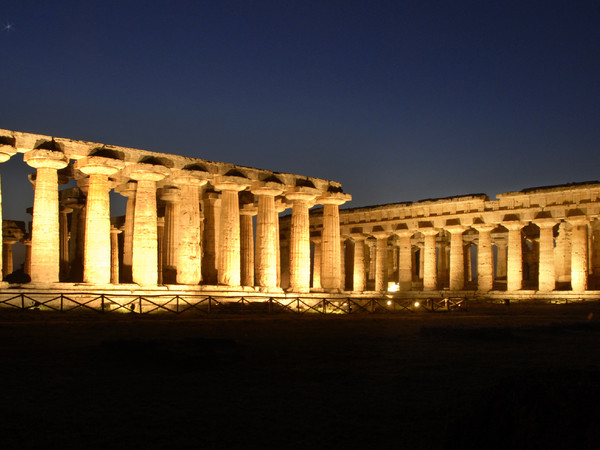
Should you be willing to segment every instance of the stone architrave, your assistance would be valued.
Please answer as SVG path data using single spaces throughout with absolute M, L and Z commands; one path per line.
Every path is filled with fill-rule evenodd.
M 437 265 L 436 244 L 436 240 L 439 230 L 434 228 L 430 229 L 423 229 L 419 230 L 424 236 L 423 267 L 423 290 L 428 291 L 437 290 Z
M 577 216 L 567 219 L 572 226 L 571 243 L 571 289 L 576 292 L 583 292 L 587 290 L 588 272 L 588 229 L 589 219 L 584 216 Z
M 54 150 L 36 149 L 24 154 L 24 161 L 30 166 L 36 169 L 36 175 L 33 212 L 31 266 L 31 281 L 35 283 L 54 283 L 59 281 L 60 259 L 59 213 L 58 190 L 58 170 L 68 166 L 68 160 L 63 152 Z
M 355 292 L 362 292 L 366 290 L 366 280 L 365 257 L 365 244 L 366 236 L 361 233 L 354 233 L 350 235 L 354 242 L 354 252 L 353 271 L 352 290 Z
M 464 269 L 465 265 L 464 256 L 464 249 L 463 234 L 467 228 L 459 225 L 445 226 L 450 235 L 450 261 L 449 284 L 449 290 L 454 291 L 463 290 L 465 283 L 465 274 Z
M 278 253 L 277 249 L 279 236 L 277 235 L 278 229 L 277 223 L 279 219 L 275 206 L 275 197 L 282 194 L 283 190 L 281 184 L 276 182 L 257 182 L 252 186 L 251 191 L 257 200 L 258 207 L 255 252 L 255 267 L 256 285 L 267 290 L 272 290 L 278 286 L 277 268 L 278 258 Z M 293 216 L 292 218 L 292 228 L 294 227 Z
M 124 167 L 124 162 L 120 160 L 98 156 L 90 156 L 76 161 L 75 168 L 89 176 L 88 191 L 86 205 L 85 238 L 83 282 L 93 284 L 107 284 L 111 282 L 111 235 L 109 190 L 109 176 L 113 175 Z
M 399 291 L 410 291 L 412 288 L 412 253 L 411 238 L 414 232 L 411 230 L 397 230 L 394 232 L 398 237 L 398 247 L 399 251 L 398 256 L 398 275 Z
M 491 238 L 491 232 L 496 226 L 492 224 L 474 224 L 472 227 L 478 231 L 479 235 L 478 242 L 477 265 L 477 273 L 478 291 L 483 292 L 490 292 L 493 288 L 494 277 L 493 256 L 493 250 Z
M 237 176 L 230 176 L 224 175 L 216 178 L 214 185 L 215 189 L 221 191 L 220 232 L 218 254 L 218 284 L 228 286 L 241 286 L 240 236 L 239 191 L 246 189 L 250 185 L 250 181 L 245 178 Z
M 522 244 L 522 228 L 527 224 L 519 222 L 505 222 L 501 225 L 508 229 L 507 281 L 507 291 L 517 291 L 522 289 L 523 275 Z
M 0 163 L 8 161 L 12 155 L 16 154 L 16 150 L 13 146 L 9 145 L 0 144 Z M 2 220 L 2 196 L 0 190 L 0 224 Z M 2 244 L 2 233 L 0 233 L 0 244 Z M 0 258 L 0 264 L 2 264 L 2 258 Z M 0 271 L 3 269 L 0 267 Z
M 162 247 L 160 254 L 162 260 L 159 266 L 159 276 L 162 272 L 162 283 L 167 284 L 175 284 L 177 276 L 178 264 L 178 249 L 180 244 L 179 233 L 179 218 L 181 217 L 180 208 L 181 192 L 179 188 L 175 186 L 164 186 L 158 190 L 160 200 L 165 201 L 164 216 L 164 223 L 162 235 Z
M 180 187 L 181 193 L 178 222 L 178 246 L 176 264 L 176 280 L 178 284 L 197 285 L 202 281 L 202 245 L 200 205 L 201 189 L 207 182 L 208 172 L 193 170 L 180 170 L 174 174 L 173 179 Z
M 119 254 L 118 235 L 122 231 L 114 227 L 111 227 L 111 277 L 110 284 L 119 284 Z
M 289 263 L 290 281 L 289 291 L 302 293 L 310 291 L 310 273 L 311 269 L 310 250 L 310 231 L 309 212 L 310 204 L 318 195 L 319 191 L 310 187 L 295 187 L 285 194 L 287 200 L 292 202 L 291 230 L 290 231 L 290 259 Z
M 240 235 L 241 257 L 241 286 L 254 286 L 254 274 L 255 270 L 254 253 L 254 239 L 253 218 L 257 213 L 257 208 L 252 204 L 245 204 L 240 210 Z
M 137 163 L 126 168 L 126 175 L 137 181 L 134 221 L 132 265 L 132 274 L 133 282 L 143 286 L 151 286 L 158 284 L 158 237 L 156 191 L 156 182 L 161 180 L 170 173 L 169 169 L 163 166 L 144 163 Z
M 551 218 L 538 218 L 533 222 L 540 228 L 539 249 L 539 262 L 538 285 L 538 290 L 544 292 L 554 291 L 556 285 L 555 270 L 554 240 L 553 229 L 558 221 Z
M 322 246 L 321 265 L 321 284 L 324 289 L 333 290 L 339 290 L 341 287 L 341 274 L 340 237 L 339 206 L 352 199 L 350 195 L 339 192 L 337 193 L 328 193 L 318 198 L 316 202 L 324 205 L 323 210 Z
M 388 244 L 388 240 L 390 236 L 390 232 L 375 232 L 370 234 L 376 238 L 376 252 L 375 275 L 375 282 L 374 291 L 381 292 L 386 291 L 386 284 L 387 278 L 386 267 Z

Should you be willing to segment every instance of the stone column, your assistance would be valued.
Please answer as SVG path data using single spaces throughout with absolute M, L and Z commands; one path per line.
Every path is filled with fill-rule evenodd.
M 2 247 L 2 277 L 5 278 L 9 275 L 14 271 L 13 264 L 13 245 L 19 240 L 3 238 Z
M 240 223 L 241 257 L 241 286 L 254 286 L 254 272 L 255 268 L 254 255 L 254 239 L 253 216 L 257 214 L 257 208 L 252 204 L 246 204 L 240 211 Z
M 386 291 L 386 266 L 388 242 L 389 234 L 386 232 L 371 233 L 377 239 L 376 250 L 375 277 L 375 285 L 374 290 L 378 292 Z
M 413 234 L 413 231 L 407 230 L 398 230 L 394 233 L 399 237 L 399 250 L 398 273 L 399 291 L 408 291 L 412 290 L 412 253 L 411 238 Z
M 73 211 L 73 209 L 64 206 L 60 206 L 59 224 L 60 246 L 60 262 L 59 279 L 63 281 L 67 279 L 69 272 L 69 238 L 68 219 L 67 214 Z
M 75 168 L 89 176 L 88 192 L 86 206 L 84 265 L 83 282 L 93 284 L 108 284 L 111 280 L 111 237 L 109 188 L 109 176 L 114 174 L 124 167 L 124 162 L 120 160 L 98 156 L 90 156 L 76 161 Z
M 4 144 L 0 144 L 0 163 L 8 161 L 12 155 L 16 154 L 16 150 L 14 146 Z M 3 219 L 2 212 L 2 200 L 1 189 L 0 192 L 0 225 Z M 0 231 L 0 244 L 2 244 L 2 234 Z M 0 258 L 0 264 L 2 264 L 2 258 Z M 0 271 L 2 268 L 0 266 Z
M 122 231 L 112 226 L 110 231 L 111 235 L 111 277 L 110 282 L 113 284 L 119 284 L 119 254 L 118 235 Z
M 30 166 L 36 169 L 32 233 L 31 274 L 31 281 L 35 283 L 53 283 L 59 281 L 60 253 L 58 187 L 58 176 L 57 171 L 67 166 L 68 161 L 63 152 L 53 150 L 35 149 L 24 154 L 24 161 Z
M 555 265 L 553 228 L 557 223 L 557 221 L 551 218 L 542 218 L 534 220 L 534 223 L 540 228 L 539 249 L 539 258 L 538 291 L 549 292 L 555 290 Z
M 165 223 L 165 219 L 163 215 L 162 217 L 157 217 L 157 284 L 161 285 L 165 283 L 163 274 L 164 270 L 163 258 L 164 252 Z
M 202 188 L 207 182 L 208 173 L 198 170 L 181 170 L 174 174 L 173 180 L 181 187 L 181 198 L 178 221 L 178 246 L 176 264 L 177 275 L 176 280 L 178 284 L 197 285 L 202 281 L 202 245 L 200 205 L 201 192 Z
M 25 250 L 24 269 L 24 273 L 30 276 L 31 276 L 31 240 L 32 239 L 28 238 L 22 241 L 25 246 Z
M 314 245 L 313 263 L 313 267 L 312 288 L 317 289 L 321 289 L 321 276 L 320 278 L 321 270 L 322 250 L 320 238 L 311 238 Z
M 162 271 L 162 283 L 167 284 L 175 284 L 177 281 L 178 259 L 178 249 L 180 244 L 179 231 L 180 230 L 179 219 L 181 217 L 180 208 L 181 192 L 179 188 L 175 186 L 164 186 L 158 190 L 160 200 L 165 201 L 164 216 L 164 224 L 162 236 L 162 248 L 160 254 L 163 263 L 159 265 L 159 275 Z
M 117 192 L 127 198 L 125 221 L 123 233 L 123 254 L 120 281 L 126 283 L 131 283 L 132 281 L 133 244 L 134 220 L 135 210 L 135 200 L 136 196 L 137 182 L 131 180 L 117 188 Z
M 310 202 L 314 200 L 319 192 L 316 189 L 308 187 L 296 187 L 285 193 L 287 200 L 292 201 L 292 210 L 290 236 L 290 260 L 289 264 L 290 274 L 290 291 L 302 293 L 310 291 L 310 272 L 311 268 L 310 253 L 310 231 L 309 212 Z
M 478 241 L 477 266 L 477 275 L 478 291 L 483 292 L 490 292 L 493 288 L 494 277 L 493 256 L 493 250 L 491 238 L 491 232 L 496 226 L 492 224 L 474 224 L 473 228 L 477 230 L 479 234 Z
M 277 248 L 278 244 L 279 236 L 277 235 L 279 218 L 275 208 L 275 196 L 279 195 L 283 192 L 281 183 L 271 182 L 260 182 L 254 184 L 251 191 L 257 199 L 258 207 L 255 256 L 255 265 L 256 285 L 267 290 L 272 290 L 278 286 L 277 268 L 278 256 Z M 294 225 L 292 216 L 292 227 Z M 290 252 L 294 251 L 291 247 Z M 294 288 L 291 284 L 290 289 Z
M 239 199 L 238 195 L 239 191 L 246 189 L 250 184 L 249 180 L 236 176 L 220 176 L 215 181 L 214 189 L 221 191 L 220 233 L 218 253 L 218 282 L 220 285 L 233 286 L 241 286 L 240 236 L 240 226 Z
M 215 192 L 209 192 L 205 194 L 203 201 L 204 221 L 204 232 L 202 238 L 203 249 L 204 251 L 202 265 L 202 278 L 205 284 L 216 285 L 218 281 L 218 245 L 219 239 L 221 202 L 220 195 Z
M 439 230 L 435 229 L 429 229 L 427 230 L 420 230 L 424 237 L 423 266 L 423 289 L 427 291 L 437 290 L 437 266 L 436 243 L 436 238 Z
M 354 253 L 353 276 L 353 292 L 361 292 L 366 290 L 366 282 L 365 259 L 365 240 L 366 238 L 363 234 L 355 233 L 350 236 L 354 241 Z
M 276 244 L 277 254 L 277 286 L 289 288 L 289 263 L 290 259 L 289 252 L 289 236 L 285 239 L 282 240 L 280 232 L 279 221 L 279 214 L 289 208 L 287 204 L 281 199 L 277 199 L 275 202 L 275 207 L 277 215 L 276 226 L 277 246 Z M 282 271 L 284 275 L 282 278 Z
M 169 169 L 163 166 L 144 163 L 139 163 L 127 167 L 126 171 L 129 177 L 137 181 L 134 221 L 132 265 L 132 274 L 133 282 L 142 285 L 156 285 L 158 281 L 158 237 L 156 191 L 156 183 L 169 174 Z
M 449 263 L 452 257 L 448 257 L 448 246 L 447 239 L 445 233 L 440 235 L 441 239 L 439 240 L 438 251 L 438 288 L 442 289 L 451 284 L 450 278 Z
M 504 237 L 497 239 L 495 243 L 497 248 L 497 259 L 496 278 L 505 278 L 507 275 L 507 242 Z
M 574 292 L 583 292 L 587 290 L 588 268 L 588 228 L 589 220 L 583 216 L 569 218 L 568 220 L 572 227 L 571 262 L 571 287 Z
M 341 261 L 340 250 L 339 208 L 339 206 L 351 199 L 351 195 L 340 193 L 329 193 L 318 198 L 317 202 L 324 205 L 323 212 L 322 247 L 321 276 L 321 284 L 324 289 L 337 290 L 341 289 L 341 270 L 340 265 Z
M 522 252 L 522 228 L 527 224 L 518 222 L 506 222 L 502 225 L 508 229 L 508 247 L 507 270 L 507 291 L 516 291 L 522 289 L 522 275 L 523 271 Z
M 458 225 L 446 226 L 446 228 L 451 235 L 450 242 L 450 261 L 449 284 L 449 288 L 451 291 L 464 290 L 465 278 L 464 267 L 465 265 L 463 249 L 464 250 L 463 234 L 466 229 L 466 227 Z

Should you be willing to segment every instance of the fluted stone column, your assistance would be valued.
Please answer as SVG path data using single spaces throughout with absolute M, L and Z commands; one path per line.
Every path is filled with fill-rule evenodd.
M 215 192 L 209 192 L 205 194 L 203 201 L 204 221 L 204 232 L 202 238 L 203 249 L 204 251 L 202 265 L 202 278 L 205 284 L 214 285 L 218 284 L 218 246 L 220 230 L 221 199 L 219 194 Z
M 371 233 L 376 239 L 376 252 L 375 275 L 375 285 L 374 290 L 378 292 L 386 291 L 386 266 L 388 242 L 389 234 L 386 232 Z
M 58 176 L 57 171 L 67 166 L 68 161 L 63 152 L 53 150 L 35 149 L 24 154 L 24 160 L 27 164 L 36 169 L 32 233 L 31 276 L 31 281 L 35 283 L 51 283 L 59 281 L 60 259 L 59 213 L 58 194 Z
M 556 237 L 555 256 L 555 267 L 556 281 L 561 282 L 571 282 L 572 246 L 572 225 L 568 222 L 560 222 L 558 229 L 558 236 Z
M 196 285 L 202 281 L 202 245 L 200 205 L 201 192 L 202 188 L 207 182 L 208 173 L 196 170 L 179 170 L 173 177 L 174 181 L 181 187 L 181 198 L 178 221 L 178 238 L 179 244 L 177 252 L 177 284 Z
M 255 283 L 254 278 L 255 265 L 254 258 L 254 239 L 253 218 L 257 213 L 257 208 L 252 204 L 246 204 L 240 211 L 240 223 L 241 257 L 241 286 L 254 286 Z
M 276 226 L 276 230 L 277 242 L 276 246 L 277 252 L 277 286 L 282 287 L 289 288 L 289 263 L 290 259 L 289 252 L 289 236 L 284 243 L 280 236 L 279 214 L 290 208 L 283 199 L 279 198 L 275 202 L 275 207 L 277 215 Z M 282 272 L 284 275 L 282 278 Z
M 290 291 L 295 292 L 310 292 L 310 272 L 311 268 L 310 251 L 310 233 L 309 212 L 310 202 L 314 200 L 319 193 L 316 189 L 308 187 L 296 187 L 286 193 L 286 199 L 292 202 L 292 210 L 290 236 L 290 261 L 289 265 L 290 275 Z
M 113 284 L 119 284 L 119 252 L 118 235 L 122 231 L 112 226 L 110 231 L 111 235 L 111 278 L 110 282 Z
M 12 155 L 16 154 L 16 148 L 11 145 L 0 144 L 0 163 L 8 161 Z M 0 189 L 0 225 L 3 219 L 2 212 L 2 195 Z M 0 244 L 2 244 L 2 234 L 0 231 Z M 0 264 L 2 264 L 2 258 L 0 258 Z M 2 268 L 0 266 L 0 271 Z
M 257 199 L 258 207 L 255 256 L 255 267 L 256 285 L 269 291 L 278 286 L 277 270 L 278 254 L 277 249 L 279 236 L 277 235 L 279 218 L 275 208 L 275 196 L 280 195 L 283 191 L 280 183 L 272 182 L 260 182 L 253 185 L 251 191 Z M 290 252 L 293 251 L 290 247 Z
M 75 168 L 88 175 L 89 179 L 86 207 L 85 236 L 84 265 L 83 282 L 93 284 L 108 284 L 111 280 L 111 245 L 110 226 L 109 176 L 114 174 L 124 167 L 123 161 L 99 156 L 91 156 L 78 160 L 75 164 Z
M 220 176 L 215 181 L 214 188 L 222 192 L 221 197 L 220 226 L 220 233 L 218 253 L 218 284 L 228 286 L 241 286 L 240 238 L 240 226 L 239 199 L 238 195 L 239 191 L 246 189 L 250 184 L 248 179 L 236 176 Z
M 13 245 L 19 240 L 13 239 L 4 239 L 2 243 L 2 275 L 4 279 L 14 271 L 13 264 Z
M 28 238 L 23 240 L 23 243 L 25 246 L 24 271 L 25 274 L 31 276 L 31 240 L 32 239 Z
M 508 229 L 508 247 L 507 270 L 507 291 L 516 291 L 522 289 L 522 275 L 523 271 L 522 252 L 522 228 L 527 224 L 518 222 L 506 222 L 502 225 Z
M 158 237 L 156 191 L 156 183 L 169 174 L 169 169 L 163 166 L 141 163 L 126 167 L 126 172 L 129 177 L 137 181 L 134 221 L 132 265 L 132 274 L 133 282 L 142 285 L 156 285 L 158 281 Z
M 321 265 L 322 253 L 321 238 L 311 238 L 314 245 L 313 261 L 313 265 L 312 288 L 317 289 L 321 289 Z
M 68 219 L 67 214 L 73 211 L 73 209 L 64 206 L 60 206 L 59 223 L 60 247 L 60 262 L 59 279 L 65 281 L 69 273 L 69 240 Z
M 491 232 L 496 226 L 492 224 L 476 224 L 472 226 L 479 232 L 477 260 L 478 265 L 477 270 L 477 275 L 478 291 L 483 292 L 490 292 L 493 288 L 494 277 L 493 256 L 493 250 L 491 238 Z
M 127 198 L 125 220 L 123 234 L 123 246 L 122 265 L 120 277 L 120 281 L 124 283 L 132 283 L 132 277 L 133 245 L 134 218 L 135 212 L 135 198 L 137 186 L 137 181 L 131 180 L 117 187 L 116 191 L 121 195 Z
M 450 261 L 449 284 L 449 289 L 453 291 L 464 289 L 465 279 L 464 266 L 465 268 L 463 234 L 466 229 L 464 226 L 455 225 L 446 227 L 451 236 L 450 243 Z
M 424 237 L 423 266 L 423 289 L 427 291 L 437 290 L 437 266 L 436 243 L 436 238 L 439 230 L 435 229 L 430 229 L 428 230 L 420 230 Z
M 410 291 L 412 288 L 412 254 L 411 239 L 413 232 L 409 230 L 398 230 L 394 232 L 398 237 L 399 252 L 398 259 L 398 275 L 399 291 Z
M 497 239 L 495 243 L 497 248 L 497 259 L 496 278 L 505 278 L 507 275 L 507 241 L 503 238 L 499 238 L 501 239 Z
M 68 243 L 69 259 L 69 279 L 73 281 L 73 268 L 77 263 L 76 259 L 77 253 L 77 244 L 79 236 L 79 228 L 86 224 L 80 222 L 80 215 L 83 205 L 73 203 L 69 206 L 72 210 L 71 215 L 71 224 Z
M 589 220 L 585 217 L 568 218 L 569 223 L 572 225 L 571 264 L 571 287 L 574 292 L 583 292 L 587 290 L 588 270 L 588 228 Z
M 366 235 L 355 233 L 350 236 L 354 241 L 354 251 L 353 274 L 353 292 L 362 292 L 366 290 L 366 282 L 365 259 L 365 243 Z
M 555 265 L 553 228 L 557 223 L 556 219 L 548 218 L 537 219 L 533 222 L 540 228 L 539 251 L 538 291 L 549 292 L 555 290 Z
M 324 205 L 323 212 L 322 245 L 321 278 L 321 284 L 324 289 L 337 290 L 341 289 L 341 270 L 340 265 L 341 261 L 340 250 L 339 208 L 339 206 L 351 199 L 351 195 L 340 193 L 329 193 L 318 198 L 317 202 Z
M 178 260 L 178 249 L 180 245 L 179 231 L 180 229 L 179 220 L 181 216 L 180 209 L 181 192 L 179 188 L 175 186 L 164 186 L 158 190 L 160 200 L 165 201 L 164 216 L 164 223 L 162 235 L 162 247 L 160 253 L 161 264 L 159 264 L 159 276 L 162 271 L 162 283 L 167 284 L 175 284 L 177 280 Z

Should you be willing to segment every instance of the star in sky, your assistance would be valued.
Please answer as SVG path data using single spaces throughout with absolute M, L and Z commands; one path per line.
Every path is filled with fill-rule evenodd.
M 11 32 L 15 30 L 14 24 L 10 23 L 11 22 L 7 22 L 2 26 L 2 30 L 7 33 Z

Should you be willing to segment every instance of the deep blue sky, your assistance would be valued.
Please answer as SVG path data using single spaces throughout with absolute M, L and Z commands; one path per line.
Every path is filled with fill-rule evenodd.
M 4 2 L 0 10 L 0 23 L 12 26 L 0 33 L 2 55 L 0 128 L 134 147 L 338 180 L 355 198 L 349 207 L 482 192 L 489 195 L 534 186 L 600 179 L 600 1 L 325 1 L 118 1 L 18 1 Z M 22 207 L 16 200 L 24 192 L 30 205 L 32 193 L 22 174 L 30 170 L 18 155 L 1 167 L 5 218 L 20 218 Z

